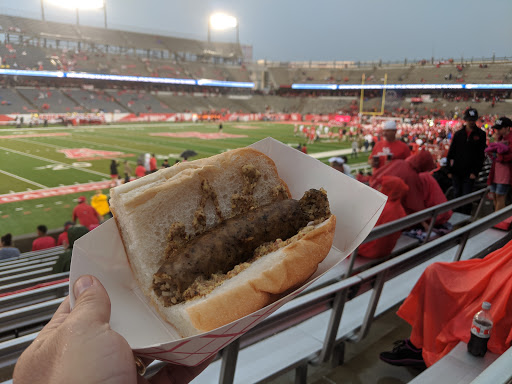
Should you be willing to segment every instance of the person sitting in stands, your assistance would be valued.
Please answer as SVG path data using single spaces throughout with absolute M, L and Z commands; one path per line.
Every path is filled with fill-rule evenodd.
M 437 182 L 431 174 L 427 172 L 418 173 L 423 186 L 423 197 L 425 208 L 428 208 L 447 202 L 447 199 L 441 188 Z M 452 215 L 452 210 L 445 212 L 438 215 L 435 221 L 435 225 L 442 225 L 449 221 Z
M 380 353 L 380 359 L 392 365 L 405 366 L 431 366 L 452 350 L 460 341 L 468 343 L 470 338 L 470 331 L 473 315 L 480 310 L 484 301 L 490 302 L 492 306 L 490 310 L 493 321 L 492 333 L 488 343 L 488 351 L 497 354 L 502 354 L 510 347 L 512 340 L 512 306 L 510 305 L 512 293 L 512 241 L 482 259 L 474 259 L 455 262 L 438 262 L 427 267 L 407 298 L 398 310 L 397 315 L 412 326 L 411 336 L 407 339 L 395 342 L 395 346 L 392 351 Z
M 423 184 L 418 173 L 430 171 L 435 168 L 434 160 L 429 152 L 425 150 L 421 150 L 416 155 L 408 157 L 406 160 L 394 160 L 379 169 L 374 174 L 370 186 L 374 187 L 380 185 L 383 176 L 396 176 L 401 178 L 409 188 L 409 192 L 402 198 L 402 204 L 407 214 L 409 214 L 420 211 L 426 208 L 423 197 Z
M 53 268 L 53 274 L 59 273 L 66 272 L 70 270 L 70 266 L 72 254 L 72 249 L 75 241 L 85 234 L 90 231 L 86 227 L 78 225 L 70 226 L 67 230 L 69 242 L 64 252 L 60 255 Z
M 409 188 L 400 178 L 393 176 L 384 176 L 381 181 L 380 192 L 389 196 L 382 213 L 377 222 L 376 226 L 397 220 L 406 216 L 405 211 L 401 204 L 402 197 L 408 192 Z M 394 233 L 361 245 L 358 249 L 358 255 L 368 258 L 380 258 L 390 255 L 401 233 L 401 231 Z
M 54 238 L 46 235 L 47 233 L 47 227 L 44 225 L 39 225 L 37 228 L 38 237 L 33 241 L 32 246 L 32 251 L 36 251 L 54 247 L 56 246 L 56 242 Z
M 64 230 L 63 232 L 59 234 L 57 241 L 57 246 L 59 246 L 61 245 L 65 247 L 69 244 L 68 235 L 67 231 L 69 227 L 71 227 L 74 223 L 70 221 L 67 221 L 64 225 Z
M 18 248 L 14 247 L 12 243 L 12 235 L 8 232 L 7 234 L 1 237 L 0 259 L 1 260 L 16 258 L 20 256 L 20 252 Z

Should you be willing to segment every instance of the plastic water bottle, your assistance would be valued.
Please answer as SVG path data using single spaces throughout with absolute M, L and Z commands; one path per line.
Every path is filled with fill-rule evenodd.
M 470 353 L 475 356 L 482 357 L 484 356 L 487 350 L 487 344 L 490 337 L 493 325 L 493 321 L 489 311 L 492 305 L 488 302 L 483 302 L 482 309 L 474 315 L 473 322 L 471 328 L 471 337 L 467 346 Z

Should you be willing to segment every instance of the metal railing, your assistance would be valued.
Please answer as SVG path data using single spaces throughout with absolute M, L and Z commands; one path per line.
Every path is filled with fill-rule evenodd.
M 240 338 L 239 342 L 231 344 L 222 351 L 221 383 L 231 383 L 234 377 L 236 362 L 239 350 L 262 341 L 266 338 L 298 324 L 323 312 L 332 309 L 321 350 L 310 352 L 316 358 L 309 361 L 325 362 L 339 360 L 339 348 L 347 341 L 358 342 L 364 338 L 372 325 L 385 283 L 418 265 L 424 263 L 448 250 L 455 250 L 454 260 L 459 260 L 466 245 L 468 239 L 488 229 L 512 215 L 512 205 L 496 212 L 394 258 L 357 274 L 314 291 L 307 292 L 287 305 L 289 307 L 279 311 L 268 318 Z M 47 302 L 13 310 L 0 315 L 0 332 L 14 332 L 21 327 L 37 326 L 49 320 L 63 298 L 59 298 Z M 339 338 L 338 331 L 347 301 L 347 294 L 350 289 L 365 283 L 373 285 L 371 295 L 367 304 L 363 321 L 351 332 Z M 482 245 L 472 257 L 480 257 L 499 247 L 503 241 L 510 239 L 510 232 L 498 243 Z M 3 353 L 6 347 L 11 352 L 15 350 L 20 352 L 24 349 L 14 341 L 0 344 L 0 366 L 6 362 L 4 356 L 11 355 Z M 448 202 L 444 208 L 450 207 L 454 204 L 463 204 L 484 192 L 478 191 L 457 201 Z M 158 369 L 162 364 L 156 363 L 151 366 L 150 373 Z M 383 226 L 375 229 L 380 231 L 380 235 L 386 234 L 387 229 Z M 419 213 L 416 218 L 423 217 L 424 213 Z M 371 234 L 372 238 L 376 238 L 379 234 Z M 397 230 L 389 228 L 391 234 Z M 404 298 L 408 292 L 403 292 Z M 355 297 L 363 294 L 359 292 Z M 303 374 L 305 370 L 298 370 Z M 350 312 L 345 316 L 351 316 Z M 21 339 L 22 345 L 25 339 Z
M 429 241 L 434 227 L 436 218 L 439 214 L 479 201 L 478 205 L 475 211 L 471 217 L 470 222 L 474 221 L 480 214 L 484 199 L 487 193 L 487 187 L 469 194 L 458 198 L 412 214 L 401 219 L 384 224 L 374 228 L 363 242 L 363 244 L 403 230 L 426 221 L 430 221 L 425 240 L 421 243 L 425 243 Z M 346 276 L 350 276 L 354 269 L 354 265 L 357 255 L 357 248 L 352 254 Z
M 311 300 L 302 301 L 300 306 L 293 306 L 275 316 L 271 316 L 239 339 L 241 343 L 228 345 L 223 351 L 221 356 L 230 356 L 233 360 L 239 349 L 260 341 L 278 331 L 296 325 L 306 319 L 300 315 L 306 313 L 313 316 L 321 312 L 332 308 L 329 322 L 321 351 L 312 351 L 312 355 L 316 353 L 318 362 L 326 362 L 332 359 L 336 360 L 340 357 L 335 351 L 336 346 L 348 341 L 357 342 L 363 339 L 367 334 L 374 319 L 375 312 L 380 299 L 384 283 L 404 272 L 437 256 L 454 247 L 458 247 L 453 261 L 458 261 L 464 249 L 467 239 L 488 229 L 512 215 L 512 205 L 441 237 L 424 244 L 419 247 L 376 266 L 316 291 Z M 341 338 L 337 338 L 337 334 L 347 299 L 347 292 L 353 287 L 357 286 L 370 281 L 373 285 L 372 292 L 363 321 L 356 332 L 351 333 Z M 226 384 L 231 383 L 237 365 L 227 359 L 223 364 L 223 374 L 218 382 Z M 480 257 L 502 245 L 501 243 L 486 247 L 473 256 Z M 505 239 L 510 240 L 510 233 Z

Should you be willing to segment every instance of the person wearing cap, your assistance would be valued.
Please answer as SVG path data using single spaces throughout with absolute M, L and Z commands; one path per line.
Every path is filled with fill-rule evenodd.
M 388 160 L 398 160 L 396 159 L 404 160 L 411 155 L 408 145 L 403 142 L 396 139 L 396 135 L 397 129 L 395 120 L 389 120 L 384 125 L 382 133 L 383 132 L 384 139 L 376 143 L 372 150 L 371 154 L 368 161 L 372 166 L 375 171 L 385 165 Z
M 97 211 L 91 206 L 87 204 L 85 195 L 78 198 L 78 204 L 74 207 L 72 215 L 72 219 L 73 223 L 79 222 L 83 226 L 89 229 L 92 226 L 97 226 L 100 221 L 100 217 Z
M 486 138 L 486 133 L 475 124 L 478 119 L 478 113 L 476 109 L 468 108 L 465 111 L 463 116 L 465 123 L 461 129 L 455 132 L 447 156 L 449 175 L 452 179 L 455 198 L 471 193 L 473 188 L 474 183 L 482 167 L 485 158 Z M 471 205 L 460 208 L 462 212 L 470 214 L 471 209 Z
M 506 117 L 499 117 L 493 126 L 495 140 L 485 151 L 493 160 L 487 183 L 490 187 L 491 195 L 493 199 L 495 212 L 505 207 L 506 203 L 506 197 L 512 183 L 512 152 L 510 147 L 512 144 L 512 133 L 509 131 L 512 126 L 512 120 Z

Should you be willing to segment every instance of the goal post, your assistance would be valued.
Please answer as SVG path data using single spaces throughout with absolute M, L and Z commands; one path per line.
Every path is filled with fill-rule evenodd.
M 364 111 L 364 88 L 361 88 L 360 100 L 359 111 L 360 115 L 365 115 L 382 116 L 384 113 L 386 90 L 385 86 L 387 83 L 387 72 L 384 76 L 384 87 L 382 91 L 381 104 L 381 108 L 379 112 L 371 111 Z M 362 87 L 365 83 L 365 74 L 363 72 L 362 76 L 362 80 L 361 83 Z

